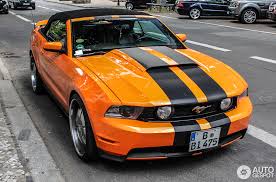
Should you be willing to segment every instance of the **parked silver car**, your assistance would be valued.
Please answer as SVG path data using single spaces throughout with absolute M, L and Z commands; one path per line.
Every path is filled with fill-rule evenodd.
M 231 12 L 234 17 L 239 19 L 240 22 L 250 24 L 255 23 L 257 19 L 267 18 L 268 17 L 267 14 L 269 7 L 270 4 L 276 0 L 234 0 L 230 3 L 229 8 Z
M 270 4 L 269 11 L 268 12 L 268 16 L 271 20 L 276 21 L 276 0 Z

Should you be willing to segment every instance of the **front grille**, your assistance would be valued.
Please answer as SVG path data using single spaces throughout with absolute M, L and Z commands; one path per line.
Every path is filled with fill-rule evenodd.
M 189 156 L 195 153 L 199 152 L 200 151 L 193 152 L 189 152 L 189 144 L 185 144 L 187 145 L 179 146 L 165 146 L 161 147 L 143 148 L 139 148 L 133 149 L 127 154 L 128 158 L 141 158 L 160 157 L 174 157 Z M 223 137 L 219 139 L 219 145 L 218 147 L 201 150 L 201 152 L 206 152 L 219 148 L 224 145 L 238 138 L 242 138 L 245 134 L 246 133 L 246 129 L 245 129 L 227 136 Z
M 178 105 L 174 106 L 174 112 L 169 121 L 181 121 L 198 119 L 207 117 L 213 115 L 219 114 L 226 111 L 222 111 L 220 108 L 220 102 L 222 101 L 218 100 L 220 101 L 211 102 L 195 105 Z M 144 121 L 156 121 L 160 122 L 160 119 L 157 118 L 156 113 L 157 107 L 155 108 L 145 108 L 143 112 L 139 117 L 138 119 Z M 202 106 L 209 107 L 204 110 L 204 111 L 199 114 L 197 114 L 192 110 L 197 106 Z M 237 103 L 237 98 L 233 98 L 233 102 L 232 107 L 230 107 L 227 111 L 234 109 L 236 107 Z

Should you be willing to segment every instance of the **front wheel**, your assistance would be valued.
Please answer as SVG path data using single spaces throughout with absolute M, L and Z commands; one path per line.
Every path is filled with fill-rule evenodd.
M 190 18 L 195 20 L 200 18 L 201 14 L 201 13 L 200 9 L 196 8 L 192 8 L 189 12 L 189 16 Z
M 92 160 L 96 160 L 98 157 L 98 152 L 94 136 L 90 122 L 86 109 L 80 97 L 76 94 L 74 96 L 73 94 L 70 104 L 69 113 L 69 117 L 70 129 L 72 140 L 78 157 L 87 162 Z
M 256 22 L 257 18 L 257 11 L 253 9 L 247 9 L 243 11 L 241 15 L 240 20 L 242 23 L 248 24 L 252 24 Z
M 36 9 L 35 5 L 32 5 L 32 10 L 35 10 Z
M 126 9 L 131 10 L 135 9 L 134 8 L 134 5 L 131 3 L 127 3 L 126 5 Z

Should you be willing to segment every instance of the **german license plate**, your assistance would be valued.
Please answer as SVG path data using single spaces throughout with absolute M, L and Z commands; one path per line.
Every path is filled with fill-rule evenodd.
M 191 152 L 205 149 L 212 148 L 218 146 L 221 129 L 219 126 L 218 128 L 216 128 L 200 131 L 196 131 L 192 132 L 190 137 L 189 152 Z
M 23 5 L 30 5 L 30 3 L 23 3 Z

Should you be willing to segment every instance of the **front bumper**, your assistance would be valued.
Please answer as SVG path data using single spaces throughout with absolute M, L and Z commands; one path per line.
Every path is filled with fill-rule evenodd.
M 183 8 L 175 7 L 175 11 L 180 15 L 188 15 L 189 13 L 189 11 L 188 10 Z
M 229 7 L 230 13 L 233 17 L 238 18 L 240 15 L 240 9 L 237 7 Z
M 188 152 L 188 148 L 191 132 L 201 130 L 218 127 L 221 127 L 221 131 L 219 145 L 218 147 L 223 147 L 243 137 L 248 126 L 249 121 L 251 117 L 253 108 L 249 97 L 245 97 L 238 100 L 238 106 L 234 109 L 225 113 L 207 117 L 206 118 L 194 121 L 183 121 L 168 123 L 170 122 L 147 122 L 132 120 L 109 118 L 99 118 L 98 122 L 91 123 L 95 134 L 95 136 L 97 145 L 102 156 L 106 158 L 119 161 L 130 160 L 161 159 L 171 157 L 176 157 L 193 155 L 197 155 L 207 151 L 215 149 L 215 148 L 193 152 L 192 153 Z M 201 121 L 208 121 L 207 123 Z
M 276 21 L 276 14 L 271 12 L 268 12 L 268 18 L 274 21 Z

